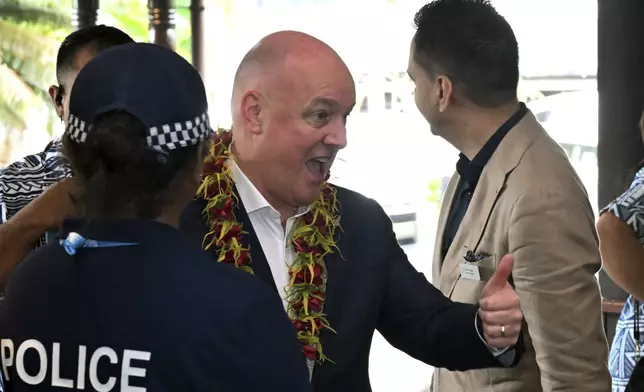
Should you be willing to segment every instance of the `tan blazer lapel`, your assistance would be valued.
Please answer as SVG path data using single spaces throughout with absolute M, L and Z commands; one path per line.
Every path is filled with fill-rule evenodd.
M 459 265 L 464 261 L 464 256 L 468 250 L 476 253 L 476 249 L 484 232 L 491 213 L 505 182 L 505 174 L 497 173 L 495 175 L 493 170 L 488 170 L 489 166 L 486 166 L 479 181 L 467 211 L 456 234 L 455 238 L 445 258 L 445 263 L 441 272 L 443 275 L 441 289 L 448 297 L 452 294 L 460 273 Z M 469 238 L 468 244 L 463 244 L 463 238 Z M 472 249 L 468 249 L 471 245 Z
M 459 265 L 464 261 L 464 256 L 468 250 L 476 253 L 480 242 L 484 234 L 495 205 L 504 188 L 507 177 L 519 163 L 526 150 L 532 143 L 538 134 L 535 130 L 540 128 L 534 126 L 537 122 L 533 114 L 528 112 L 524 118 L 505 136 L 483 171 L 471 200 L 470 205 L 456 234 L 454 241 L 444 258 L 443 265 L 440 271 L 440 290 L 450 298 L 460 275 Z M 504 255 L 494 255 L 498 258 Z
M 448 216 L 456 194 L 460 177 L 456 171 L 450 179 L 446 188 L 441 204 L 435 240 L 433 256 L 434 262 L 432 268 L 432 280 L 435 286 L 439 287 L 440 277 L 440 273 L 445 255 L 442 253 L 444 234 Z

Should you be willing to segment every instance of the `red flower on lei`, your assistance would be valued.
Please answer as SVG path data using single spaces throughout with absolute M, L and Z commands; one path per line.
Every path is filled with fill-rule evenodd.
M 307 358 L 321 362 L 329 360 L 323 353 L 319 337 L 322 330 L 327 329 L 334 332 L 323 313 L 326 287 L 326 269 L 324 257 L 338 250 L 335 241 L 335 231 L 339 228 L 339 211 L 336 190 L 326 182 L 320 194 L 307 213 L 299 218 L 292 230 L 290 241 L 296 253 L 295 260 L 289 268 L 289 284 L 287 288 L 287 312 L 295 328 L 304 353 Z M 234 213 L 239 201 L 234 191 L 234 183 L 229 162 L 232 157 L 229 147 L 232 141 L 231 131 L 219 129 L 214 135 L 210 153 L 204 164 L 202 184 L 198 191 L 198 196 L 203 198 L 208 202 L 204 212 L 207 216 L 210 229 L 203 241 L 204 249 L 216 252 L 218 261 L 229 264 L 253 274 L 250 248 L 243 246 L 242 237 L 246 233 Z

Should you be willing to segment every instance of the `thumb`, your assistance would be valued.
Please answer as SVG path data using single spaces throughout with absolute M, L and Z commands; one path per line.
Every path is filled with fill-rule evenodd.
M 490 295 L 506 287 L 507 282 L 512 272 L 514 262 L 514 258 L 512 254 L 506 254 L 501 260 L 498 265 L 493 275 L 487 283 L 484 288 L 483 292 L 483 296 Z

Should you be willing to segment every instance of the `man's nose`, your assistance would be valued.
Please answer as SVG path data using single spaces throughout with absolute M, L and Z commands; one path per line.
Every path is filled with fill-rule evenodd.
M 346 147 L 347 143 L 347 135 L 346 126 L 343 122 L 342 124 L 334 125 L 329 131 L 324 139 L 324 143 L 337 149 L 342 149 Z

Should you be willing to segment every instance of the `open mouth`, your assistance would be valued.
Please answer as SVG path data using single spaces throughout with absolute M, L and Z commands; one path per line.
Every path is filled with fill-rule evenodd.
M 320 181 L 324 181 L 328 173 L 333 162 L 330 157 L 317 157 L 310 160 L 306 163 L 307 168 L 313 176 L 315 180 Z

